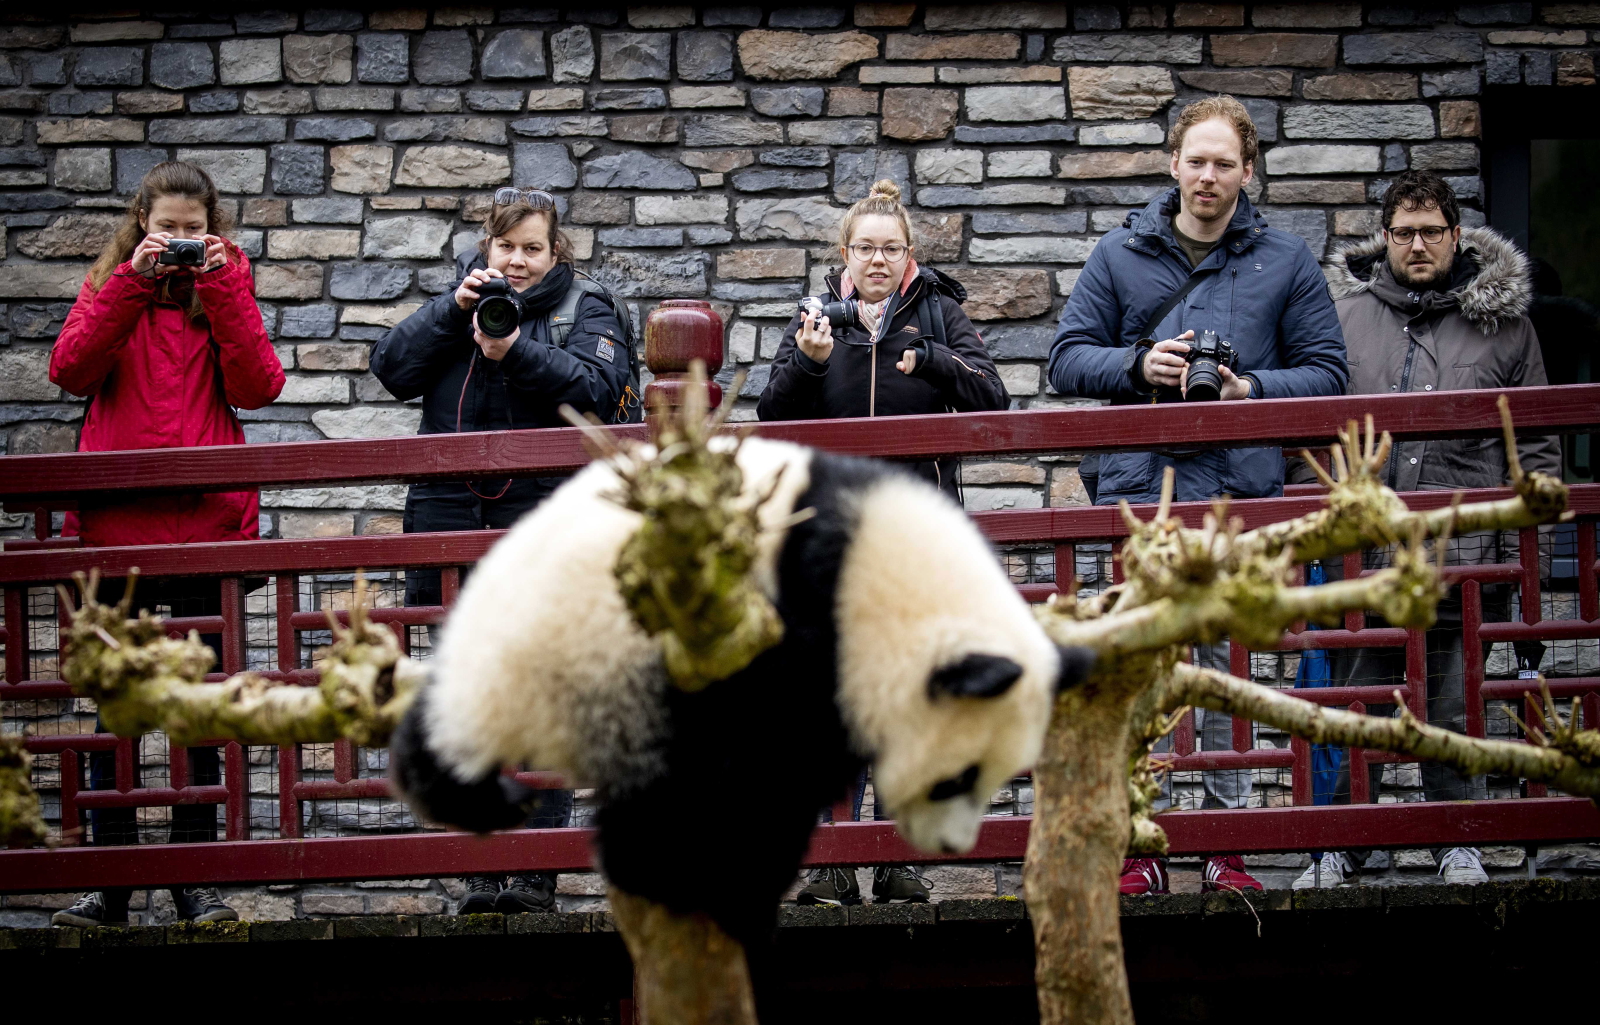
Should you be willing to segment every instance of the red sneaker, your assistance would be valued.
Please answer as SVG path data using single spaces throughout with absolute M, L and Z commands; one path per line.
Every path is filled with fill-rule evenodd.
M 1249 889 L 1264 890 L 1263 886 L 1247 872 L 1241 856 L 1216 856 L 1208 858 L 1204 864 L 1202 876 L 1202 892 L 1220 891 L 1229 892 Z
M 1125 858 L 1118 892 L 1122 895 L 1161 895 L 1170 893 L 1166 861 L 1162 858 Z

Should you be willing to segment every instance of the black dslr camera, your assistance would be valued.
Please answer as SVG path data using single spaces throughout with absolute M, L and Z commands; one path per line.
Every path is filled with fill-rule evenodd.
M 1220 340 L 1215 330 L 1204 330 L 1192 341 L 1185 357 L 1189 363 L 1185 399 L 1189 401 L 1215 401 L 1220 399 L 1220 393 L 1223 383 L 1220 368 L 1226 366 L 1231 372 L 1237 364 L 1237 352 L 1227 340 Z
M 798 300 L 798 308 L 803 313 L 813 313 L 813 326 L 818 326 L 824 317 L 830 321 L 830 329 L 836 335 L 849 327 L 859 323 L 859 304 L 857 300 L 849 299 L 830 301 L 818 296 L 809 296 Z
M 199 267 L 205 265 L 205 241 L 198 239 L 168 239 L 167 248 L 157 256 L 157 263 L 161 265 L 170 265 Z
M 480 297 L 475 306 L 478 328 L 486 336 L 498 339 L 508 337 L 517 332 L 523 319 L 524 309 L 521 299 L 504 278 L 492 278 L 476 287 Z

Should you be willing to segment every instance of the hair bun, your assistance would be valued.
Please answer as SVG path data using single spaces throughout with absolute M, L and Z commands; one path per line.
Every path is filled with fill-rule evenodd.
M 901 198 L 901 192 L 899 188 L 891 179 L 880 179 L 873 184 L 869 194 L 869 198 L 882 198 L 898 202 Z

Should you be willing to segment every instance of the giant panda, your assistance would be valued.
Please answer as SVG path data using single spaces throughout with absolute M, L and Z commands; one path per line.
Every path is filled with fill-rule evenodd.
M 613 885 L 681 912 L 703 912 L 744 943 L 771 933 L 777 903 L 794 878 L 820 809 L 841 796 L 870 760 L 875 788 L 907 840 L 924 851 L 959 852 L 973 847 L 990 795 L 1038 757 L 1054 694 L 1089 671 L 1090 655 L 1051 643 L 965 511 L 922 480 L 885 462 L 837 456 L 783 442 L 748 437 L 736 452 L 747 497 L 773 490 L 758 512 L 765 529 L 756 572 L 784 622 L 784 638 L 738 673 L 691 694 L 669 683 L 657 646 L 633 621 L 616 586 L 612 565 L 640 518 L 606 498 L 619 482 L 609 464 L 596 460 L 520 521 L 478 562 L 446 624 L 432 677 L 393 736 L 390 762 L 395 783 L 422 818 L 479 832 L 521 824 L 527 797 L 500 769 L 517 762 L 564 772 L 576 786 L 596 788 L 599 865 Z

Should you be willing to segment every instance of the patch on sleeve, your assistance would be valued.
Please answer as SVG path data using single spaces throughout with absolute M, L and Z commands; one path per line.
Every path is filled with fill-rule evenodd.
M 615 345 L 609 340 L 603 337 L 597 341 L 597 356 L 605 360 L 609 363 L 614 363 L 615 359 Z

